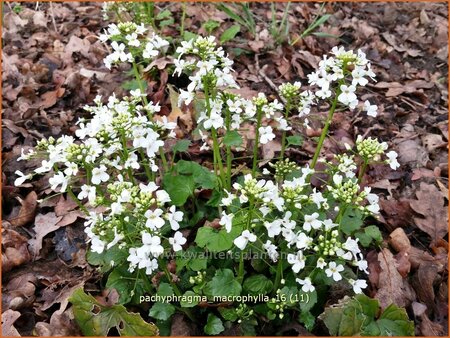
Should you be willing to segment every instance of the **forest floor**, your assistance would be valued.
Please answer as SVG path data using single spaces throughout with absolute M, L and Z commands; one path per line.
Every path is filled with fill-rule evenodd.
M 321 11 L 332 15 L 317 31 L 341 37 L 340 39 L 310 35 L 300 39 L 292 46 L 287 43 L 275 43 L 267 29 L 271 17 L 270 4 L 252 3 L 251 7 L 256 20 L 256 33 L 254 37 L 244 30 L 224 46 L 235 62 L 236 77 L 243 97 L 261 91 L 271 98 L 278 98 L 274 87 L 286 81 L 307 83 L 306 76 L 335 45 L 364 50 L 377 75 L 377 82 L 367 87 L 362 99 L 369 99 L 380 108 L 376 120 L 346 111 L 337 112 L 330 131 L 332 136 L 324 147 L 324 157 L 329 158 L 343 148 L 344 143 L 353 144 L 357 134 L 374 136 L 388 143 L 399 155 L 400 169 L 394 172 L 382 167 L 371 168 L 363 179 L 380 197 L 381 215 L 376 223 L 384 237 L 383 247 L 366 252 L 370 270 L 368 296 L 389 292 L 415 322 L 417 336 L 448 335 L 448 32 L 447 4 L 443 3 L 327 3 Z M 50 3 L 23 4 L 19 14 L 13 13 L 14 3 L 6 3 L 3 8 L 2 139 L 2 325 L 3 335 L 80 335 L 79 330 L 71 319 L 68 297 L 80 286 L 91 292 L 99 291 L 101 277 L 85 260 L 86 247 L 81 214 L 74 203 L 60 196 L 40 204 L 36 202 L 49 187 L 47 178 L 43 177 L 17 188 L 13 185 L 16 169 L 25 172 L 36 166 L 35 162 L 17 161 L 22 149 L 30 149 L 40 138 L 74 133 L 78 117 L 87 115 L 82 106 L 92 104 L 95 95 L 122 95 L 126 73 L 119 70 L 108 71 L 102 63 L 107 51 L 97 36 L 109 23 L 103 19 L 100 3 Z M 212 18 L 221 24 L 214 33 L 218 36 L 233 23 L 211 3 L 188 4 L 185 30 L 206 34 L 202 24 Z M 288 17 L 291 41 L 295 40 L 319 13 L 320 5 L 312 3 L 292 3 Z M 174 118 L 166 83 L 177 84 L 169 73 L 158 81 L 148 80 L 149 98 L 162 104 L 161 114 Z M 303 146 L 288 151 L 288 157 L 305 164 L 313 156 L 315 141 L 311 138 L 320 134 L 320 121 L 312 121 L 312 132 L 304 137 Z M 269 161 L 279 149 L 279 139 L 263 147 L 264 158 Z M 193 120 L 187 112 L 176 112 L 183 131 Z M 194 333 L 182 319 L 172 331 L 183 335 Z M 202 162 L 198 143 L 193 143 L 189 157 Z M 180 14 L 179 4 L 171 3 L 170 8 L 177 24 Z M 56 224 L 47 218 L 50 210 L 63 219 Z M 162 35 L 177 34 L 177 29 L 167 26 Z M 276 17 L 281 17 L 286 4 L 278 3 Z

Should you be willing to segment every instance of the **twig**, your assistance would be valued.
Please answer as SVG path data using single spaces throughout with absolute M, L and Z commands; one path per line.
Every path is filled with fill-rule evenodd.
M 264 71 L 268 66 L 269 65 L 264 65 L 263 68 L 260 68 L 258 54 L 255 54 L 255 60 L 256 66 L 259 76 L 261 76 L 274 91 L 285 106 L 287 104 L 286 100 L 279 94 L 278 87 L 272 82 L 270 78 L 268 78 Z
M 55 19 L 54 14 L 53 8 L 53 4 L 50 0 L 49 4 L 50 2 L 50 9 L 52 21 L 54 29 L 56 33 L 59 33 L 59 30 L 57 28 Z

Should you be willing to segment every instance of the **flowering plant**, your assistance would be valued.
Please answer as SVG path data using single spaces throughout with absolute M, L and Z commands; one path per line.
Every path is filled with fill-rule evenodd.
M 149 313 L 163 327 L 178 308 L 193 320 L 195 315 L 207 314 L 203 330 L 208 334 L 220 334 L 225 328 L 223 322 L 238 322 L 243 334 L 255 334 L 258 323 L 278 318 L 280 326 L 295 315 L 310 330 L 315 324 L 315 317 L 322 312 L 328 291 L 334 283 L 341 283 L 347 293 L 362 293 L 366 286 L 367 262 L 360 247 L 381 241 L 381 234 L 375 226 L 362 228 L 364 219 L 379 213 L 378 197 L 362 184 L 367 166 L 386 163 L 394 170 L 399 166 L 394 151 L 387 152 L 387 143 L 358 136 L 355 147 L 347 146 L 347 152 L 335 155 L 319 173 L 316 166 L 335 111 L 339 107 L 365 110 L 369 116 L 376 116 L 377 107 L 368 101 L 361 104 L 357 96 L 357 87 L 366 85 L 375 76 L 364 53 L 332 48 L 333 57 L 324 56 L 317 71 L 308 76 L 310 88 L 303 90 L 299 82 L 283 84 L 278 90 L 284 104 L 276 100 L 270 102 L 262 92 L 252 99 L 244 99 L 231 90 L 239 87 L 233 76 L 232 62 L 210 36 L 184 41 L 176 50 L 175 75 L 188 74 L 190 82 L 185 89 L 180 89 L 179 106 L 194 103 L 198 114 L 197 127 L 202 139 L 202 151 L 207 153 L 212 145 L 214 173 L 195 162 L 181 160 L 171 166 L 166 158 L 165 140 L 174 136 L 175 124 L 158 115 L 160 104 L 148 101 L 137 64 L 155 57 L 169 46 L 166 40 L 154 34 L 145 37 L 145 28 L 131 23 L 110 26 L 101 39 L 111 41 L 114 52 L 104 59 L 107 67 L 123 62 L 131 63 L 140 88 L 121 100 L 112 95 L 104 105 L 100 96 L 95 99 L 96 106 L 86 108 L 92 115 L 90 120 L 81 119 L 75 135 L 39 141 L 35 151 L 22 155 L 21 160 L 44 155 L 41 167 L 34 170 L 35 174 L 50 173 L 51 190 L 69 194 L 86 214 L 85 231 L 90 242 L 89 261 L 109 273 L 106 285 L 120 291 L 120 302 L 137 304 L 144 301 L 147 294 L 175 298 L 176 305 L 155 298 Z M 311 163 L 302 166 L 285 157 L 292 128 L 289 124 L 290 115 L 296 112 L 308 129 L 308 119 L 319 102 L 329 104 L 329 113 Z M 259 166 L 259 145 L 269 143 L 280 131 L 282 146 L 278 160 L 264 168 Z M 239 147 L 252 154 L 252 160 L 245 174 L 232 179 L 233 158 L 232 147 Z M 255 130 L 254 147 L 246 147 L 242 137 L 244 125 Z M 18 172 L 15 184 L 19 185 L 34 175 Z M 243 297 L 253 297 L 250 302 L 238 304 Z M 318 186 L 311 183 L 313 177 L 322 181 Z M 216 310 L 210 307 L 211 302 L 220 303 Z

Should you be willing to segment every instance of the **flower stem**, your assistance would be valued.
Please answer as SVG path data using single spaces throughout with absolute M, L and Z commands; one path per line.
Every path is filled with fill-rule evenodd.
M 281 257 L 280 255 L 279 260 L 277 266 L 277 268 L 274 285 L 273 289 L 276 293 L 276 289 L 277 291 L 281 282 L 282 274 L 283 271 L 282 264 L 283 266 Z
M 257 122 L 255 134 L 254 148 L 253 151 L 253 160 L 252 173 L 253 177 L 255 177 L 257 168 L 258 157 L 259 135 L 259 128 L 261 127 L 262 115 L 262 109 L 259 105 L 257 108 Z
M 184 2 L 183 1 L 181 5 L 182 7 L 182 13 L 181 22 L 180 31 L 180 35 L 183 39 L 184 32 L 184 29 L 186 13 L 186 3 Z
M 170 273 L 168 269 L 167 270 L 167 266 L 163 265 L 164 267 L 163 269 L 166 276 L 169 282 L 173 289 L 175 294 L 179 297 L 183 296 L 182 295 L 182 294 L 178 287 L 173 281 Z M 196 319 L 191 312 L 190 309 L 180 308 L 181 312 L 182 310 L 194 323 L 196 320 Z M 162 263 L 163 264 L 161 261 L 160 264 Z
M 89 215 L 89 211 L 87 209 L 79 200 L 75 195 L 70 187 L 68 185 L 67 190 L 67 191 L 71 198 L 76 202 L 79 207 L 85 214 Z
M 222 185 L 223 188 L 226 183 L 225 175 L 218 141 L 216 128 L 211 127 L 211 134 L 213 141 L 213 150 L 215 161 L 215 166 L 214 164 L 216 175 L 217 175 L 217 166 L 219 168 L 219 173 Z M 208 117 L 211 117 L 211 107 L 209 87 L 206 80 L 203 84 L 204 89 L 206 108 Z
M 322 147 L 330 125 L 336 108 L 337 103 L 337 99 L 340 93 L 338 89 L 329 112 L 325 125 L 321 134 L 319 140 L 315 153 L 312 160 L 310 168 L 313 170 L 318 160 Z
M 282 135 L 281 146 L 280 159 L 278 160 L 282 161 L 283 159 L 286 146 L 286 130 L 283 130 Z M 287 122 L 289 111 L 290 113 L 290 103 L 288 99 L 285 110 L 285 118 Z
M 226 155 L 227 175 L 226 174 L 227 181 L 227 190 L 231 190 L 231 175 L 232 157 L 231 148 L 230 146 L 226 146 Z M 230 130 L 231 122 L 231 113 L 228 108 L 226 111 L 226 126 L 228 132 Z
M 358 179 L 358 183 L 359 185 L 362 181 L 363 177 L 368 165 L 368 162 L 365 158 L 364 161 L 359 171 Z

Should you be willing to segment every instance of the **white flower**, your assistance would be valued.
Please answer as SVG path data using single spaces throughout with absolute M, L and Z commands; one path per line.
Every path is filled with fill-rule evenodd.
M 124 236 L 123 234 L 118 234 L 116 228 L 114 228 L 114 238 L 112 242 L 108 243 L 108 246 L 107 244 L 106 249 L 109 249 L 114 246 L 125 237 Z
M 263 244 L 264 249 L 266 250 L 268 254 L 270 259 L 274 262 L 276 262 L 278 259 L 279 255 L 277 251 L 277 247 L 269 240 L 267 240 L 265 244 Z
M 328 269 L 325 270 L 327 277 L 332 277 L 334 281 L 340 281 L 342 278 L 340 272 L 344 271 L 344 268 L 342 264 L 337 265 L 336 262 L 330 262 L 328 265 Z
M 350 86 L 344 85 L 340 85 L 341 93 L 338 97 L 338 101 L 344 104 L 344 105 L 348 105 L 358 99 L 357 98 L 357 97 L 355 93 L 354 93 L 356 90 L 355 86 L 351 85 Z
M 170 212 L 171 213 L 167 213 L 166 216 L 171 226 L 172 230 L 177 230 L 181 227 L 180 226 L 178 222 L 182 221 L 184 213 L 180 211 L 176 211 L 176 207 L 173 205 L 169 208 Z
M 348 237 L 346 241 L 342 246 L 345 249 L 352 252 L 355 256 L 356 258 L 356 254 L 360 253 L 361 252 L 359 247 L 358 244 L 359 239 L 357 239 L 355 240 L 349 237 Z
M 81 200 L 87 197 L 88 197 L 88 199 L 91 204 L 95 201 L 96 195 L 96 189 L 94 186 L 82 185 L 81 187 L 81 191 L 78 195 L 77 197 Z
M 378 109 L 377 105 L 371 105 L 369 101 L 367 99 L 364 103 L 364 107 L 363 110 L 366 111 L 368 116 L 376 117 L 377 115 L 377 109 Z
M 358 280 L 348 279 L 349 283 L 353 286 L 353 289 L 356 294 L 358 294 L 362 293 L 362 289 L 367 288 L 367 282 L 364 280 Z
M 221 219 L 219 223 L 220 225 L 225 226 L 226 232 L 229 233 L 231 232 L 232 224 L 232 220 L 234 216 L 235 215 L 231 214 L 227 215 L 225 211 L 222 211 L 222 215 Z
M 92 171 L 92 176 L 91 180 L 92 184 L 98 185 L 99 184 L 102 182 L 107 182 L 110 176 L 106 173 L 107 167 L 106 169 L 105 165 L 102 165 L 98 168 L 94 168 Z
M 164 190 L 160 190 L 156 191 L 156 198 L 159 204 L 162 205 L 171 201 L 170 195 Z
M 303 229 L 306 231 L 311 231 L 311 228 L 318 230 L 322 225 L 322 221 L 320 220 L 318 220 L 319 214 L 316 212 L 311 215 L 306 215 L 304 216 L 304 220 Z
M 303 252 L 301 250 L 296 254 L 289 254 L 287 255 L 287 259 L 288 263 L 292 265 L 292 269 L 294 273 L 297 273 L 305 267 L 305 262 L 306 258 L 303 256 Z
M 124 210 L 124 206 L 119 202 L 115 202 L 111 204 L 111 215 L 116 215 L 121 214 Z
M 388 157 L 388 161 L 387 161 L 390 166 L 393 170 L 397 170 L 396 169 L 401 166 L 397 160 L 398 154 L 394 151 L 390 151 L 385 155 Z
M 324 198 L 321 192 L 317 192 L 315 187 L 313 190 L 313 192 L 310 196 L 311 200 L 317 205 L 317 208 L 321 208 L 321 205 L 322 203 L 327 201 L 326 198 Z
M 230 206 L 232 202 L 236 197 L 234 194 L 232 194 L 226 190 L 225 189 L 225 194 L 226 192 L 227 196 L 221 199 L 221 204 L 224 206 Z
M 194 100 L 195 97 L 195 93 L 193 92 L 180 89 L 180 93 L 178 99 L 178 105 L 181 106 L 181 103 L 185 103 L 183 104 L 188 105 Z
M 154 45 L 150 42 L 149 41 L 146 45 L 142 55 L 144 59 L 149 59 L 158 56 L 159 52 L 160 51 L 156 50 Z
M 364 271 L 367 275 L 369 272 L 367 269 L 368 269 L 368 265 L 367 261 L 362 259 L 363 258 L 362 254 L 359 254 L 361 260 L 357 261 L 354 261 L 353 264 L 357 266 L 360 271 Z
M 91 251 L 101 254 L 104 250 L 106 245 L 106 243 L 96 236 L 91 239 Z
M 366 71 L 361 67 L 355 67 L 355 68 L 352 72 L 352 78 L 353 76 L 352 85 L 354 86 L 358 85 L 365 86 L 367 85 L 368 81 L 364 76 L 366 75 Z
M 183 250 L 182 249 L 182 245 L 184 245 L 186 243 L 187 239 L 183 237 L 183 235 L 181 232 L 177 231 L 176 233 L 175 231 L 174 237 L 169 238 L 169 243 L 172 245 L 173 249 L 175 252 Z
M 52 190 L 57 190 L 55 189 L 59 186 L 57 185 L 61 185 L 60 193 L 61 192 L 65 192 L 68 184 L 68 178 L 64 176 L 65 175 L 61 172 L 59 172 L 49 179 L 49 181 Z
M 309 248 L 312 243 L 313 239 L 305 234 L 306 233 L 300 232 L 296 237 L 296 245 L 298 249 L 302 249 Z
M 275 220 L 272 222 L 265 222 L 264 225 L 266 227 L 268 234 L 269 237 L 272 238 L 280 234 L 281 230 L 281 221 L 279 220 Z
M 317 261 L 317 262 L 316 266 L 321 269 L 323 269 L 327 264 L 324 259 L 323 257 L 319 257 Z
M 132 34 L 127 35 L 126 34 L 125 39 L 128 40 L 128 45 L 136 47 L 138 47 L 140 46 L 140 42 L 136 33 L 132 33 Z
M 244 250 L 250 240 L 250 242 L 255 242 L 257 239 L 256 235 L 255 235 L 247 230 L 244 230 L 241 235 L 234 240 L 234 244 L 241 250 Z
M 164 249 L 160 243 L 161 243 L 161 238 L 157 236 L 153 236 L 147 232 L 143 232 L 142 235 L 142 242 L 144 245 L 144 251 L 151 253 L 153 257 L 159 257 L 164 251 Z
M 146 225 L 149 228 L 153 230 L 159 229 L 164 226 L 165 222 L 163 218 L 159 216 L 163 215 L 163 210 L 159 209 L 155 209 L 154 211 L 148 209 L 145 213 L 145 217 L 147 218 Z
M 315 288 L 312 284 L 310 277 L 307 277 L 303 280 L 299 278 L 296 278 L 296 282 L 302 285 L 302 291 L 307 292 L 312 292 L 316 289 Z
M 259 128 L 260 138 L 260 143 L 264 144 L 268 144 L 267 143 L 275 138 L 275 134 L 271 131 L 273 131 L 272 127 L 268 126 L 266 127 L 261 127 Z
M 214 129 L 218 129 L 224 126 L 224 119 L 218 113 L 212 112 L 210 117 L 205 119 L 204 123 L 204 127 L 206 130 L 211 129 L 212 126 Z
M 33 175 L 31 174 L 26 175 L 21 172 L 22 171 L 17 170 L 16 169 L 15 174 L 19 176 L 14 182 L 15 187 L 16 186 L 20 186 L 21 185 L 27 180 L 31 179 Z

